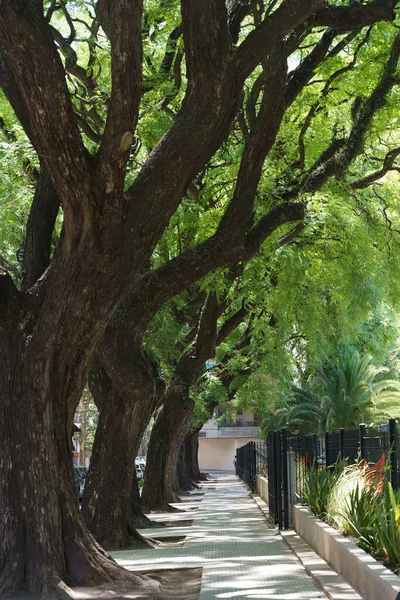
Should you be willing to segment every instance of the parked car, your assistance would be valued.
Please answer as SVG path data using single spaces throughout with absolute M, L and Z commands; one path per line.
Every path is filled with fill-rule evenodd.
M 136 473 L 137 479 L 138 481 L 142 479 L 143 479 L 144 475 L 143 469 L 142 469 L 140 464 L 136 464 Z
M 140 466 L 143 472 L 146 468 L 146 457 L 144 456 L 139 456 L 135 458 L 135 464 Z
M 82 500 L 83 492 L 85 484 L 85 479 L 83 478 L 79 469 L 79 467 L 75 466 L 73 468 L 74 472 L 75 484 L 77 497 L 79 502 Z

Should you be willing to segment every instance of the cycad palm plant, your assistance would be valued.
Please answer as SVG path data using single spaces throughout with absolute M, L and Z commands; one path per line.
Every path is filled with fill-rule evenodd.
M 292 391 L 292 404 L 286 412 L 286 424 L 299 433 L 306 434 L 311 432 L 320 434 L 325 431 L 326 411 L 319 395 L 312 385 L 308 384 L 301 387 L 293 386 Z
M 295 428 L 302 432 L 322 433 L 324 431 L 336 431 L 342 427 L 348 429 L 356 428 L 361 422 L 378 422 L 390 416 L 395 416 L 400 410 L 400 385 L 398 381 L 384 379 L 376 382 L 376 377 L 388 369 L 381 367 L 373 366 L 371 355 L 360 356 L 356 350 L 353 354 L 346 352 L 340 352 L 338 362 L 332 362 L 318 370 L 310 382 L 300 387 L 293 387 L 293 402 L 286 414 L 286 424 Z
M 338 364 L 330 363 L 319 373 L 321 392 L 321 401 L 325 408 L 326 420 L 325 426 L 327 431 L 333 431 L 343 427 L 349 429 L 357 427 L 359 423 L 366 421 L 373 406 L 374 382 L 377 375 L 387 370 L 383 367 L 379 368 L 372 365 L 372 357 L 368 355 L 360 356 L 356 350 L 352 355 L 347 352 L 340 352 Z
M 287 416 L 289 408 L 289 404 L 286 402 L 280 406 L 265 412 L 261 422 L 261 430 L 263 435 L 266 436 L 270 431 L 274 431 L 278 430 L 287 425 Z

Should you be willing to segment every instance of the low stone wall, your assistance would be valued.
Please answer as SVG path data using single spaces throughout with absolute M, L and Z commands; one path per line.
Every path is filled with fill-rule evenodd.
M 266 478 L 262 476 L 258 475 L 257 474 L 256 481 L 256 487 L 258 495 L 268 504 L 268 482 Z
M 400 578 L 384 567 L 371 556 L 362 550 L 354 543 L 341 535 L 333 528 L 311 514 L 308 508 L 294 504 L 292 512 L 293 528 L 332 568 L 345 577 L 350 584 L 367 600 L 397 600 L 400 596 Z

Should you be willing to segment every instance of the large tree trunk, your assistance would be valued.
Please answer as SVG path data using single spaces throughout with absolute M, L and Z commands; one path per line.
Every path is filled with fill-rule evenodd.
M 198 456 L 199 452 L 199 431 L 197 430 L 192 432 L 189 432 L 190 442 L 189 446 L 190 450 L 190 458 L 189 463 L 190 467 L 190 471 L 193 477 L 198 480 L 207 480 L 206 476 L 201 472 L 199 465 L 199 460 Z
M 201 481 L 207 480 L 207 477 L 200 471 L 198 459 L 199 443 L 199 433 L 200 429 L 196 428 L 197 429 L 190 430 L 186 435 L 183 443 L 185 444 L 185 458 L 188 474 L 191 480 L 196 482 Z
M 189 491 L 197 488 L 198 487 L 195 483 L 194 478 L 192 478 L 190 471 L 189 462 L 190 454 L 191 453 L 187 454 L 188 446 L 187 442 L 189 434 L 186 434 L 180 446 L 177 461 L 176 472 L 176 476 L 179 490 L 185 491 Z
M 217 332 L 217 320 L 220 313 L 221 307 L 218 303 L 216 294 L 211 292 L 207 297 L 200 315 L 195 339 L 183 353 L 177 362 L 171 383 L 166 392 L 163 405 L 152 431 L 149 447 L 142 500 L 143 507 L 149 510 L 171 510 L 169 503 L 179 501 L 176 493 L 176 468 L 179 449 L 185 435 L 189 431 L 194 413 L 194 402 L 189 396 L 190 385 L 194 383 L 202 372 L 206 358 L 214 355 Z
M 91 463 L 82 503 L 82 514 L 89 530 L 103 547 L 109 549 L 127 547 L 133 543 L 137 546 L 147 547 L 152 544 L 137 533 L 135 526 L 143 524 L 149 526 L 148 519 L 144 516 L 133 495 L 133 486 L 137 486 L 135 460 L 144 431 L 159 399 L 160 391 L 157 387 L 151 369 L 152 365 L 145 358 L 142 352 L 130 353 L 130 377 L 122 392 L 111 380 L 97 357 L 92 362 L 89 378 L 91 391 L 100 413 L 93 449 Z
M 179 448 L 185 434 L 190 426 L 194 412 L 194 402 L 187 394 L 187 390 L 185 386 L 171 385 L 166 392 L 163 406 L 157 418 L 151 435 L 148 453 L 142 498 L 142 505 L 147 510 L 173 510 L 169 503 L 179 501 L 173 489 L 174 479 Z
M 0 356 L 1 373 L 0 380 L 0 395 L 3 400 L 0 404 L 0 462 L 2 477 L 0 500 L 0 538 L 1 542 L 0 561 L 0 593 L 14 591 L 23 586 L 36 593 L 56 588 L 63 581 L 71 585 L 89 585 L 118 579 L 124 571 L 105 553 L 88 532 L 82 520 L 76 496 L 72 465 L 72 433 L 74 402 L 67 403 L 63 397 L 67 390 L 59 376 L 49 379 L 42 375 L 48 372 L 47 355 L 27 348 L 26 342 L 14 327 L 3 327 L 1 329 Z M 77 398 L 83 373 L 79 369 L 76 373 L 78 383 L 69 390 Z M 142 578 L 127 573 L 126 578 L 134 584 L 142 582 Z

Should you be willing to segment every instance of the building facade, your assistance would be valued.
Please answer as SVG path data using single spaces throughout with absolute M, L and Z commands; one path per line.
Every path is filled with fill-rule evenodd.
M 259 441 L 259 427 L 257 422 L 254 417 L 253 413 L 244 411 L 236 411 L 230 416 L 229 420 L 224 421 L 221 417 L 223 409 L 217 409 L 214 414 L 212 419 L 207 422 L 199 433 L 199 463 L 200 469 L 204 471 L 215 470 L 234 470 L 234 460 L 236 453 L 236 449 L 246 444 L 250 441 Z

